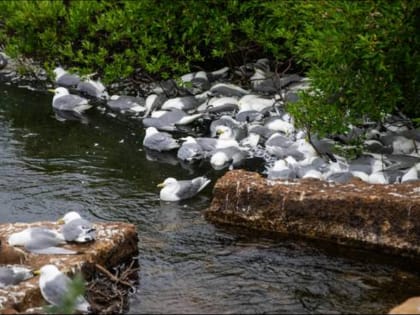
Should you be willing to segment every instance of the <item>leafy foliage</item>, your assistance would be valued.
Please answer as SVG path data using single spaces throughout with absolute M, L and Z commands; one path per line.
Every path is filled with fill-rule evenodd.
M 255 0 L 216 0 L 190 1 L 112 0 L 92 1 L 70 0 L 55 1 L 47 0 L 10 0 L 0 2 L 0 42 L 5 44 L 7 53 L 12 56 L 25 55 L 42 61 L 49 71 L 59 63 L 82 74 L 100 72 L 105 84 L 135 75 L 136 68 L 157 78 L 175 77 L 188 71 L 217 64 L 239 65 L 265 56 L 280 62 L 293 57 L 295 69 L 305 70 L 311 79 L 312 89 L 306 92 L 298 103 L 290 104 L 289 108 L 299 125 L 320 133 L 342 132 L 349 123 L 357 124 L 366 118 L 379 119 L 386 114 L 398 109 L 413 117 L 419 117 L 420 59 L 419 54 L 420 0 L 399 0 L 395 1 L 375 0 L 356 1 L 344 0 L 295 1 Z
M 418 24 L 419 2 L 413 1 L 390 2 L 386 1 L 324 1 L 316 3 L 309 2 L 307 6 L 312 6 L 302 24 L 302 31 L 297 34 L 296 46 L 292 49 L 304 62 L 310 65 L 308 76 L 312 79 L 313 90 L 308 92 L 298 104 L 291 105 L 289 109 L 294 115 L 300 125 L 309 125 L 320 132 L 343 132 L 348 124 L 359 124 L 366 118 L 380 120 L 386 114 L 398 109 L 412 116 L 420 116 L 419 97 L 419 69 L 420 59 L 418 55 L 420 39 L 414 25 Z

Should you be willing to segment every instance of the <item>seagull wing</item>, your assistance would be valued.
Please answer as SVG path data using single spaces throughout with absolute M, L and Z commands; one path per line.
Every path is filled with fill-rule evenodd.
M 178 181 L 179 187 L 180 187 L 177 193 L 175 194 L 182 199 L 190 198 L 192 197 L 198 193 L 211 181 L 204 177 L 199 177 L 192 180 L 184 180 Z
M 80 112 L 87 109 L 91 107 L 92 106 L 88 104 L 88 100 L 77 95 L 76 95 L 68 94 L 70 95 L 65 95 L 58 98 L 53 102 L 53 108 L 54 108 L 61 111 L 76 111 Z
M 68 223 L 63 226 L 61 231 L 64 236 L 65 240 L 70 242 L 72 241 L 85 242 L 93 240 L 95 238 L 93 225 L 88 220 L 82 219 L 75 219 Z
M 46 282 L 44 287 L 41 287 L 42 292 L 44 297 L 50 304 L 57 305 L 61 304 L 63 297 L 67 294 L 69 286 L 71 279 L 64 274 L 59 274 L 54 278 L 50 281 Z
M 144 144 L 145 146 L 155 150 L 160 151 L 170 150 L 179 147 L 179 145 L 172 137 L 172 136 L 166 133 L 161 132 L 159 133 L 153 134 L 153 135 L 145 139 L 145 143 Z

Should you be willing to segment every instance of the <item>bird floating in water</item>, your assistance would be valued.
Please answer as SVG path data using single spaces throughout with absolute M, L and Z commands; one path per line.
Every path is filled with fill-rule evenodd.
M 204 176 L 200 176 L 202 177 L 197 177 L 191 180 L 177 180 L 171 177 L 168 178 L 163 182 L 157 185 L 158 187 L 162 188 L 160 192 L 160 199 L 164 201 L 178 201 L 194 197 L 196 195 L 206 187 L 210 183 L 210 179 Z
M 173 138 L 171 134 L 164 132 L 160 132 L 154 127 L 147 127 L 146 132 L 143 142 L 144 147 L 161 152 L 164 151 L 169 151 L 180 147 L 179 143 Z

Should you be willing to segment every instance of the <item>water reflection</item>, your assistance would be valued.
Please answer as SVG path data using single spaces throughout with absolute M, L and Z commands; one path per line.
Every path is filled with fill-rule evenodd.
M 138 226 L 140 255 L 140 283 L 137 293 L 131 297 L 130 313 L 382 313 L 411 295 L 419 295 L 419 275 L 411 271 L 415 269 L 394 258 L 323 244 L 212 225 L 204 220 L 202 212 L 210 203 L 212 185 L 226 170 L 215 171 L 207 163 L 183 164 L 176 160 L 176 152 L 163 156 L 144 151 L 142 144 L 144 132 L 139 120 L 110 115 L 95 109 L 90 112 L 88 124 L 72 121 L 60 122 L 55 119 L 51 106 L 51 94 L 0 85 L 0 222 L 53 220 L 70 210 L 77 210 L 89 220 L 121 221 L 132 222 Z M 177 203 L 167 203 L 159 200 L 157 184 L 167 177 L 189 178 L 207 174 L 214 182 L 195 198 Z M 258 170 L 261 166 L 257 160 L 247 162 L 246 167 Z

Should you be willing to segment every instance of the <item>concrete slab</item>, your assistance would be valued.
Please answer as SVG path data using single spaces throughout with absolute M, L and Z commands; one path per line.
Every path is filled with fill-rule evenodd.
M 0 224 L 0 240 L 2 244 L 0 255 L 1 264 L 19 263 L 30 268 L 37 269 L 46 264 L 55 264 L 60 270 L 71 275 L 81 270 L 84 275 L 88 276 L 90 271 L 94 269 L 95 263 L 107 268 L 114 267 L 138 255 L 138 237 L 136 228 L 133 224 L 118 222 L 94 223 L 97 235 L 97 240 L 91 243 L 83 244 L 66 244 L 63 247 L 81 252 L 81 254 L 75 255 L 39 255 L 17 250 L 6 245 L 8 236 L 12 233 L 18 232 L 29 227 L 42 226 L 53 228 L 58 228 L 57 224 L 53 222 L 38 222 L 34 223 L 22 223 Z M 36 308 L 46 304 L 41 295 L 38 284 L 39 278 L 38 276 L 14 286 L 10 286 L 4 289 L 0 289 L 0 313 L 10 313 L 14 311 L 22 313 L 31 308 Z M 10 253 L 14 254 L 13 258 L 6 258 Z

